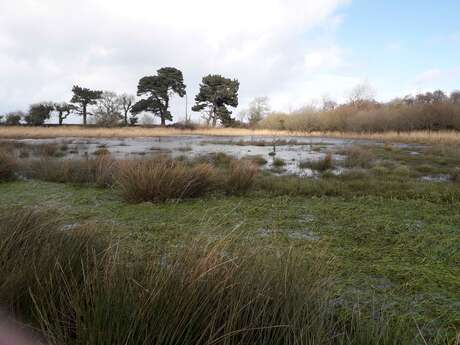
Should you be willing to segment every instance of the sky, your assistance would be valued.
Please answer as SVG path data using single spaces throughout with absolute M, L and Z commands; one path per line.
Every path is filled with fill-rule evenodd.
M 326 95 L 341 103 L 356 84 L 366 82 L 374 88 L 378 100 L 384 101 L 411 93 L 442 89 L 448 92 L 460 88 L 460 5 L 458 1 L 392 0 L 234 0 L 230 1 L 212 0 L 133 0 L 129 1 L 107 0 L 18 0 L 12 1 L 0 0 L 0 113 L 27 109 L 29 104 L 44 101 L 70 101 L 72 85 L 77 84 L 88 88 L 136 94 L 138 80 L 145 75 L 153 75 L 158 68 L 170 66 L 183 70 L 188 96 L 188 106 L 192 105 L 202 77 L 210 73 L 238 79 L 240 83 L 240 106 L 233 113 L 238 113 L 255 97 L 268 96 L 272 110 L 288 111 L 316 102 Z M 172 112 L 176 120 L 184 119 L 185 99 L 175 98 L 172 103 Z

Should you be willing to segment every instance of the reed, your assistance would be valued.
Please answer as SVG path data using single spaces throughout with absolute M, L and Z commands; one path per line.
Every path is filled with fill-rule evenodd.
M 419 143 L 436 144 L 460 144 L 460 132 L 447 130 L 433 131 L 420 130 L 408 131 L 385 131 L 374 133 L 367 132 L 339 131 L 309 131 L 300 129 L 290 130 L 251 129 L 233 128 L 209 128 L 187 129 L 165 128 L 147 128 L 139 127 L 117 128 L 98 128 L 75 126 L 51 127 L 40 127 L 0 126 L 0 139 L 41 138 L 75 137 L 90 138 L 116 138 L 139 137 L 149 137 L 191 135 L 228 136 L 258 136 L 281 137 L 285 136 L 312 137 L 325 137 L 345 139 L 353 139 L 374 140 L 387 142 Z

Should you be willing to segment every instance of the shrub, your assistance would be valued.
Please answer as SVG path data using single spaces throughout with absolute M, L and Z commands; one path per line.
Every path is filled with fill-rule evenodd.
M 15 172 L 17 165 L 17 163 L 13 157 L 4 150 L 0 148 L 0 182 L 3 181 L 10 181 L 15 179 Z
M 230 165 L 224 188 L 228 194 L 240 194 L 246 192 L 251 188 L 258 173 L 258 170 L 255 165 L 250 162 L 243 160 L 234 160 Z
M 214 169 L 208 164 L 200 164 L 193 166 L 189 166 L 182 162 L 172 160 L 163 157 L 152 160 L 126 161 L 121 163 L 118 179 L 118 186 L 120 187 L 122 196 L 129 202 L 160 201 L 196 197 L 204 194 L 211 186 L 214 174 Z

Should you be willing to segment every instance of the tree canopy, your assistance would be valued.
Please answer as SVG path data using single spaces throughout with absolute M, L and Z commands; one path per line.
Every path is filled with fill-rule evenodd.
M 151 112 L 156 116 L 160 117 L 162 126 L 166 124 L 166 120 L 172 121 L 172 115 L 169 110 L 170 97 L 174 94 L 177 94 L 180 98 L 186 95 L 186 87 L 183 80 L 183 75 L 181 71 L 173 67 L 165 67 L 157 70 L 157 75 L 143 77 L 139 81 L 137 95 L 146 97 L 133 105 L 131 111 L 133 114 L 137 114 L 141 112 Z
M 29 112 L 24 118 L 24 119 L 28 125 L 32 125 L 36 126 L 44 124 L 45 120 L 49 119 L 51 115 L 51 113 L 54 109 L 54 105 L 50 103 L 37 103 L 39 104 L 34 104 L 30 106 Z
M 96 104 L 98 100 L 102 97 L 103 92 L 98 90 L 93 90 L 75 85 L 72 89 L 73 96 L 70 102 L 76 104 L 77 104 L 77 112 L 83 116 L 83 124 L 86 125 L 87 123 L 87 106 Z
M 192 108 L 193 111 L 206 111 L 213 126 L 216 126 L 218 120 L 225 126 L 229 126 L 235 121 L 231 116 L 232 112 L 227 109 L 227 106 L 236 107 L 238 106 L 238 96 L 239 84 L 238 80 L 226 78 L 220 75 L 209 75 L 204 77 L 203 77 L 199 92 L 195 98 L 195 104 Z
M 75 106 L 71 104 L 64 102 L 60 102 L 62 103 L 55 103 L 54 105 L 54 109 L 58 114 L 58 119 L 59 125 L 62 125 L 64 120 L 71 114 L 74 109 L 75 111 Z

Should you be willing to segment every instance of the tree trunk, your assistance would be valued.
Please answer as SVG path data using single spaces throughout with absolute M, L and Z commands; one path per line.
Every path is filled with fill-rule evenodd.
M 163 114 L 161 117 L 161 126 L 166 126 L 166 120 Z
M 86 104 L 84 104 L 83 107 L 83 125 L 86 126 L 87 124 L 87 113 Z
M 212 111 L 212 126 L 215 127 L 216 127 L 217 123 L 217 106 L 214 105 Z

